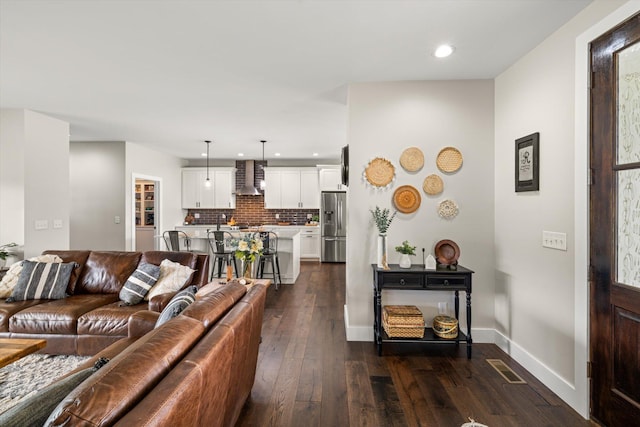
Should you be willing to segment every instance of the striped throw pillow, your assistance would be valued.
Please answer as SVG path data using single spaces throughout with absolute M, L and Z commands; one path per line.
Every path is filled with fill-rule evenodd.
M 7 302 L 40 299 L 61 299 L 67 296 L 66 291 L 75 263 L 53 263 L 26 261 L 22 263 L 23 268 L 19 276 L 18 282 L 13 291 L 11 297 L 7 299 Z
M 157 320 L 155 327 L 155 329 L 178 315 L 192 303 L 195 301 L 195 294 L 197 291 L 197 286 L 189 286 L 175 295 L 161 313 Z
M 120 300 L 127 305 L 134 305 L 140 303 L 155 284 L 160 273 L 160 267 L 149 263 L 140 263 L 136 269 L 127 280 L 123 287 L 120 291 L 119 296 Z

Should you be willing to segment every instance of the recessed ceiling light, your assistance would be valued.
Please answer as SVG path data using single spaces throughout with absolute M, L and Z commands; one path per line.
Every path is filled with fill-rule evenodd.
M 277 157 L 281 156 L 281 153 L 275 153 L 274 155 Z
M 319 154 L 320 153 L 314 152 L 313 155 L 315 157 L 317 157 Z
M 449 45 L 443 44 L 445 45 L 441 45 L 435 50 L 434 55 L 435 57 L 442 58 L 450 56 L 453 52 L 454 51 L 454 47 Z
M 240 157 L 243 157 L 244 155 L 244 153 L 238 153 L 239 158 Z

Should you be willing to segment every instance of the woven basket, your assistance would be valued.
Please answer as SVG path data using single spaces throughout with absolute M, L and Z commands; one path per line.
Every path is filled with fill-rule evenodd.
M 431 195 L 437 195 L 443 191 L 443 180 L 439 176 L 435 174 L 431 174 L 424 179 L 423 185 L 423 189 L 426 194 Z
M 454 147 L 444 147 L 439 153 L 436 160 L 436 164 L 441 171 L 450 173 L 455 172 L 461 167 L 462 163 L 462 155 L 460 151 Z
M 377 187 L 384 187 L 391 183 L 395 174 L 395 168 L 389 160 L 379 157 L 372 160 L 365 169 L 365 177 L 370 184 Z
M 439 315 L 434 317 L 433 324 L 433 328 L 434 334 L 441 338 L 448 339 L 455 339 L 458 335 L 458 320 L 449 316 Z
M 423 338 L 425 322 L 421 312 L 416 306 L 392 305 L 387 305 L 383 307 L 383 327 L 388 336 L 392 338 Z
M 400 158 L 400 163 L 403 168 L 409 172 L 415 172 L 419 170 L 423 167 L 424 163 L 424 156 L 422 152 L 419 148 L 415 147 L 411 147 L 404 150 Z

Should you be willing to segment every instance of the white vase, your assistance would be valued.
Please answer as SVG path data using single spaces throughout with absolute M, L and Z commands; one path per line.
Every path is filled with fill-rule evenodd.
M 379 268 L 388 269 L 387 253 L 386 234 L 379 234 L 377 242 L 377 267 Z
M 399 264 L 399 267 L 404 268 L 410 268 L 411 266 L 411 260 L 409 255 L 407 254 L 402 254 Z

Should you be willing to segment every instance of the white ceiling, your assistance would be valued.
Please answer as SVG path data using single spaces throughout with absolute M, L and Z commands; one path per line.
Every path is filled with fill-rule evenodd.
M 0 108 L 29 108 L 70 122 L 72 141 L 131 141 L 186 158 L 198 158 L 205 147 L 203 140 L 212 139 L 212 158 L 237 158 L 237 152 L 244 152 L 247 158 L 261 158 L 262 150 L 259 139 L 267 139 L 266 157 L 271 159 L 276 151 L 284 158 L 311 158 L 314 151 L 322 158 L 339 158 L 340 147 L 346 143 L 347 89 L 351 82 L 494 78 L 589 4 L 592 0 L 417 0 L 341 1 L 299 0 L 279 1 L 111 0 L 0 0 Z M 436 59 L 430 52 L 443 41 L 455 45 L 455 54 L 448 59 Z

